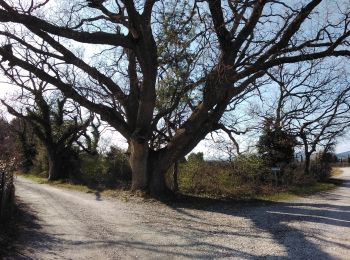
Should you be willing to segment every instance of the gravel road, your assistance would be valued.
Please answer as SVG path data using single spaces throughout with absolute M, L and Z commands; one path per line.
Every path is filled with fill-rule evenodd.
M 18 243 L 23 249 L 22 256 L 16 259 L 221 259 L 350 259 L 350 168 L 346 168 L 341 178 L 346 180 L 342 186 L 334 190 L 306 198 L 266 205 L 243 206 L 224 204 L 167 205 L 151 202 L 142 203 L 121 201 L 116 199 L 109 199 L 94 195 L 56 188 L 43 184 L 37 184 L 25 179 L 18 177 L 16 183 L 16 192 L 21 201 L 31 208 L 31 213 L 37 216 L 31 225 L 24 229 Z

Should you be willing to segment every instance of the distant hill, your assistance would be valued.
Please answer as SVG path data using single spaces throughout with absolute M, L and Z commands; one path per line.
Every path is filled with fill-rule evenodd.
M 350 158 L 350 151 L 345 151 L 347 152 L 344 152 L 336 154 L 337 157 L 340 158 L 346 158 L 346 160 L 349 156 Z

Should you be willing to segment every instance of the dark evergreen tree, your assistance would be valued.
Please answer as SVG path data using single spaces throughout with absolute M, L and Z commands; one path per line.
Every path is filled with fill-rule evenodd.
M 294 158 L 294 149 L 297 143 L 296 138 L 283 129 L 278 125 L 275 124 L 273 118 L 266 118 L 264 122 L 263 130 L 258 142 L 257 146 L 259 155 L 264 159 L 268 166 L 277 166 L 277 165 L 290 163 Z

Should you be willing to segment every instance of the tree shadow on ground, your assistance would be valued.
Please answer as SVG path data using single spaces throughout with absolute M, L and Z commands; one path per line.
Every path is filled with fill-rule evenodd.
M 348 251 L 350 247 L 349 243 L 341 243 L 332 241 L 322 236 L 322 232 L 314 229 L 307 230 L 303 230 L 304 226 L 297 223 L 310 223 L 313 225 L 321 224 L 335 226 L 341 228 L 345 227 L 350 229 L 350 206 L 346 205 L 336 205 L 322 202 L 345 200 L 344 195 L 331 192 L 324 192 L 318 195 L 319 200 L 315 203 L 301 202 L 269 202 L 256 200 L 244 202 L 232 200 L 221 200 L 193 197 L 182 198 L 180 202 L 171 202 L 166 204 L 179 213 L 186 215 L 189 209 L 194 210 L 217 213 L 247 219 L 253 222 L 255 227 L 262 232 L 270 234 L 275 242 L 284 247 L 287 256 L 264 256 L 270 259 L 277 258 L 300 259 L 333 259 L 334 257 L 330 255 L 321 248 L 318 243 L 312 242 L 315 240 L 325 244 L 325 246 L 336 246 Z M 342 183 L 339 187 L 349 189 L 349 183 Z M 228 231 L 226 235 L 231 235 Z
M 74 248 L 78 251 L 83 250 L 87 251 L 97 247 L 101 254 L 101 259 L 114 259 L 112 258 L 104 258 L 104 252 L 121 252 L 126 251 L 122 258 L 132 258 L 140 257 L 146 259 L 160 259 L 166 256 L 170 259 L 175 258 L 198 259 L 205 259 L 222 258 L 234 256 L 238 256 L 247 259 L 251 259 L 256 258 L 256 255 L 231 247 L 203 241 L 200 237 L 207 235 L 206 230 L 200 230 L 190 226 L 174 230 L 169 226 L 167 229 L 159 230 L 153 225 L 157 225 L 157 219 L 153 219 L 151 229 L 157 234 L 163 236 L 165 241 L 158 241 L 141 239 L 135 234 L 116 234 L 106 226 L 102 237 L 93 229 L 100 230 L 98 224 L 92 228 L 91 233 L 87 233 L 87 238 L 75 239 L 65 239 L 70 236 L 70 232 L 66 230 L 59 233 L 51 234 L 47 234 L 41 220 L 36 217 L 36 212 L 25 204 L 21 204 L 21 208 L 20 235 L 17 244 L 18 251 L 12 255 L 17 259 L 36 259 L 32 257 L 38 252 L 43 252 L 51 257 L 48 259 L 65 259 L 66 254 L 65 251 Z M 174 236 L 182 238 L 183 243 L 174 243 L 166 237 Z M 202 235 L 194 238 L 190 233 L 202 233 Z M 178 217 L 182 219 L 187 216 L 181 213 Z M 195 215 L 188 214 L 192 219 Z M 202 221 L 199 217 L 197 221 Z
M 35 211 L 26 204 L 22 202 L 19 198 L 16 198 L 16 205 L 11 229 L 13 233 L 11 234 L 12 238 L 11 244 L 12 244 L 10 251 L 6 253 L 5 259 L 33 259 L 27 255 L 26 249 L 28 248 L 30 252 L 33 245 L 46 245 L 53 244 L 58 242 L 55 238 L 40 231 L 42 227 L 39 223 Z M 23 242 L 25 239 L 25 248 Z
M 21 241 L 25 241 L 25 247 L 17 259 L 30 259 L 31 252 L 37 252 L 44 251 L 54 258 L 60 258 L 65 250 L 88 250 L 96 248 L 101 252 L 101 259 L 114 259 L 104 257 L 104 252 L 121 252 L 121 258 L 165 259 L 163 258 L 209 259 L 232 258 L 237 257 L 245 259 L 259 259 L 263 258 L 272 259 L 333 259 L 331 255 L 324 251 L 315 240 L 329 246 L 334 246 L 349 251 L 349 244 L 334 241 L 330 238 L 322 236 L 322 232 L 315 229 L 303 230 L 303 224 L 308 223 L 308 227 L 320 224 L 342 228 L 350 228 L 350 206 L 333 204 L 328 201 L 330 197 L 335 201 L 343 200 L 342 194 L 331 192 L 325 192 L 317 196 L 319 199 L 309 203 L 304 201 L 271 203 L 263 201 L 240 202 L 232 200 L 224 201 L 191 197 L 184 197 L 176 202 L 167 202 L 164 211 L 160 208 L 152 210 L 152 206 L 146 213 L 138 208 L 133 209 L 133 214 L 139 214 L 141 221 L 136 224 L 143 228 L 140 233 L 124 232 L 118 230 L 119 226 L 107 225 L 99 217 L 84 238 L 77 238 L 65 239 L 71 236 L 67 230 L 61 234 L 48 234 L 44 232 L 42 224 L 35 216 L 35 212 L 29 209 L 23 213 L 26 220 L 21 232 Z M 282 249 L 277 252 L 250 250 L 249 245 L 243 243 L 256 243 L 265 242 L 269 240 L 266 244 L 273 243 Z M 248 230 L 241 224 L 240 220 L 244 220 L 254 225 Z M 215 218 L 206 218 L 207 213 L 215 213 Z M 146 240 L 144 235 L 148 232 L 152 234 Z M 221 222 L 220 216 L 230 221 Z M 172 238 L 176 238 L 178 242 L 172 242 Z M 218 240 L 208 238 L 217 236 Z M 348 188 L 347 184 L 340 187 Z M 217 217 L 217 222 L 212 221 Z

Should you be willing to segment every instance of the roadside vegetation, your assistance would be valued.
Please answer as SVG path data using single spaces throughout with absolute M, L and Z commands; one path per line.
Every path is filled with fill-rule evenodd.
M 306 195 L 332 188 L 336 185 L 328 181 L 332 174 L 332 165 L 336 164 L 338 160 L 330 145 L 314 154 L 309 163 L 309 167 L 305 168 L 305 161 L 296 156 L 295 151 L 300 145 L 295 137 L 274 124 L 273 119 L 269 118 L 263 121 L 263 127 L 260 137 L 257 142 L 257 151 L 253 153 L 227 154 L 227 160 L 205 160 L 203 153 L 192 153 L 178 161 L 166 174 L 166 184 L 172 189 L 174 194 L 222 199 L 229 198 L 239 200 L 260 199 L 271 200 L 290 197 L 294 195 Z M 99 145 L 100 141 L 100 134 L 98 130 L 99 120 L 91 119 L 89 126 L 85 126 L 83 132 L 79 134 L 79 138 L 75 137 L 76 142 L 71 142 L 65 146 L 66 153 L 64 156 L 70 155 L 69 160 L 60 160 L 65 166 L 61 169 L 68 169 L 56 180 L 52 180 L 50 172 L 50 160 L 46 147 L 36 135 L 32 125 L 22 118 L 18 118 L 10 122 L 17 135 L 15 148 L 18 155 L 18 173 L 40 183 L 46 183 L 60 187 L 77 190 L 84 192 L 125 198 L 132 196 L 131 189 L 132 172 L 128 161 L 129 151 L 113 146 L 103 148 Z M 68 123 L 64 123 L 57 131 L 64 132 L 72 126 Z
M 17 151 L 15 143 L 16 143 L 16 135 L 11 131 L 10 126 L 6 120 L 2 118 L 0 113 L 0 259 L 4 256 L 9 252 L 11 252 L 13 246 L 12 243 L 15 238 L 17 220 L 16 216 L 16 207 L 14 193 L 15 191 L 13 181 L 13 172 L 16 168 L 17 161 L 15 157 L 14 157 Z
M 340 183 L 332 178 L 341 175 L 341 168 L 330 168 L 330 162 L 322 162 L 319 158 L 312 161 L 312 170 L 311 175 L 304 175 L 304 162 L 292 162 L 285 167 L 284 171 L 277 176 L 272 173 L 266 162 L 256 154 L 240 155 L 231 162 L 223 161 L 204 161 L 202 153 L 192 153 L 189 157 L 178 164 L 177 179 L 177 195 L 217 199 L 229 199 L 245 201 L 254 200 L 274 201 L 292 199 L 298 196 L 306 196 L 335 188 Z M 86 193 L 92 193 L 98 196 L 115 197 L 127 201 L 136 195 L 130 191 L 131 170 L 125 172 L 120 169 L 128 170 L 125 155 L 120 149 L 112 148 L 113 152 L 106 155 L 95 155 L 93 160 L 85 154 L 81 157 L 80 165 L 84 165 L 76 176 L 70 178 L 53 181 L 48 180 L 47 168 L 41 168 L 35 165 L 47 165 L 47 163 L 35 161 L 32 170 L 27 173 L 19 172 L 17 174 L 41 184 L 48 184 L 56 187 L 74 190 Z M 173 171 L 169 171 L 167 175 L 169 186 L 174 187 L 174 178 Z M 321 164 L 327 172 L 319 171 Z
M 257 200 L 266 201 L 277 201 L 294 199 L 299 196 L 308 196 L 316 194 L 320 192 L 332 190 L 341 184 L 342 182 L 333 178 L 341 175 L 341 169 L 337 168 L 333 168 L 329 179 L 321 181 L 316 181 L 305 183 L 299 185 L 295 183 L 288 186 L 275 186 L 272 182 L 269 184 L 264 184 L 259 187 L 251 185 L 245 185 L 245 187 L 237 186 L 228 183 L 232 175 L 228 173 L 226 180 L 222 180 L 220 185 L 211 182 L 214 178 L 209 178 L 208 182 L 202 181 L 199 183 L 192 183 L 189 179 L 194 176 L 189 176 L 186 167 L 192 167 L 181 165 L 181 169 L 179 174 L 180 192 L 185 195 L 195 197 L 219 199 L 232 199 L 236 201 L 253 201 Z M 125 183 L 125 188 L 113 189 L 105 187 L 94 187 L 76 183 L 69 180 L 48 181 L 46 177 L 38 175 L 34 173 L 25 173 L 17 172 L 17 174 L 40 184 L 47 184 L 55 187 L 73 190 L 86 193 L 92 193 L 101 197 L 109 197 L 121 199 L 126 202 L 133 198 L 135 194 L 129 191 L 128 187 L 128 183 Z M 205 177 L 206 173 L 197 175 L 197 179 Z M 201 187 L 198 191 L 194 186 Z M 226 182 L 226 185 L 221 185 Z

